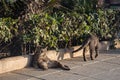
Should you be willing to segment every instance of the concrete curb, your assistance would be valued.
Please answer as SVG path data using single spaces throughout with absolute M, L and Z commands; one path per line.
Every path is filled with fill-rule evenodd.
M 9 72 L 15 70 L 21 69 L 30 65 L 32 56 L 28 55 L 24 56 L 20 56 L 14 57 L 5 58 L 0 60 L 0 74 L 3 73 Z M 74 50 L 78 49 L 80 46 L 76 46 L 71 48 L 67 49 L 69 48 L 63 49 L 59 49 L 59 51 L 57 52 L 54 50 L 47 51 L 47 56 L 52 60 L 61 60 L 75 57 L 82 56 L 82 50 L 79 51 L 73 54 L 71 52 Z M 106 43 L 102 42 L 100 46 L 101 46 L 101 51 L 102 49 L 106 50 L 108 48 L 106 48 L 109 44 L 110 43 Z M 89 52 L 85 53 L 88 54 L 89 54 Z
M 13 57 L 5 58 L 0 60 L 0 74 L 3 73 L 15 70 L 21 69 L 25 67 L 30 65 L 31 57 L 29 56 L 16 56 L 18 57 Z
M 114 40 L 116 45 L 115 44 L 115 48 L 119 48 L 120 50 L 120 38 L 119 40 L 117 39 Z

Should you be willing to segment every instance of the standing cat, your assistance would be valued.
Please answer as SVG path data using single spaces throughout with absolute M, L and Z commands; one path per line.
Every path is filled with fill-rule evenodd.
M 76 52 L 82 49 L 83 49 L 83 57 L 84 61 L 87 61 L 85 54 L 86 52 L 86 48 L 89 47 L 90 57 L 92 61 L 93 59 L 93 53 L 96 52 L 95 57 L 96 58 L 97 57 L 99 52 L 98 51 L 99 44 L 99 40 L 97 36 L 94 34 L 90 34 L 89 36 L 82 45 L 81 47 L 74 51 L 72 53 Z

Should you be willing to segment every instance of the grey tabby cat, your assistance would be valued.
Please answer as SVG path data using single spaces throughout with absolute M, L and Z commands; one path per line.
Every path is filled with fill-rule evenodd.
M 40 46 L 38 46 L 35 54 L 33 57 L 33 67 L 38 68 L 42 68 L 40 69 L 47 70 L 49 68 L 60 68 L 64 70 L 70 70 L 70 68 L 68 66 L 64 65 L 57 61 L 51 60 L 48 58 L 46 54 L 47 48 L 43 49 L 40 49 Z

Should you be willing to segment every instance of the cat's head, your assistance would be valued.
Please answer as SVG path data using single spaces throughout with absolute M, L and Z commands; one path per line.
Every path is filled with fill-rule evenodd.
M 46 52 L 48 47 L 44 47 L 46 48 L 39 46 L 37 46 L 36 49 L 35 53 L 41 53 Z

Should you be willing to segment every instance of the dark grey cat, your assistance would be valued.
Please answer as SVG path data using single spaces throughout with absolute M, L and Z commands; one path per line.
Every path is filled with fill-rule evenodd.
M 76 52 L 82 49 L 83 49 L 83 57 L 84 61 L 87 61 L 85 54 L 86 52 L 86 48 L 89 47 L 90 57 L 92 61 L 93 59 L 93 53 L 96 52 L 95 57 L 95 59 L 98 55 L 99 51 L 98 52 L 99 45 L 99 41 L 98 37 L 94 34 L 89 34 L 89 36 L 82 45 L 81 47 L 74 51 L 72 53 Z

